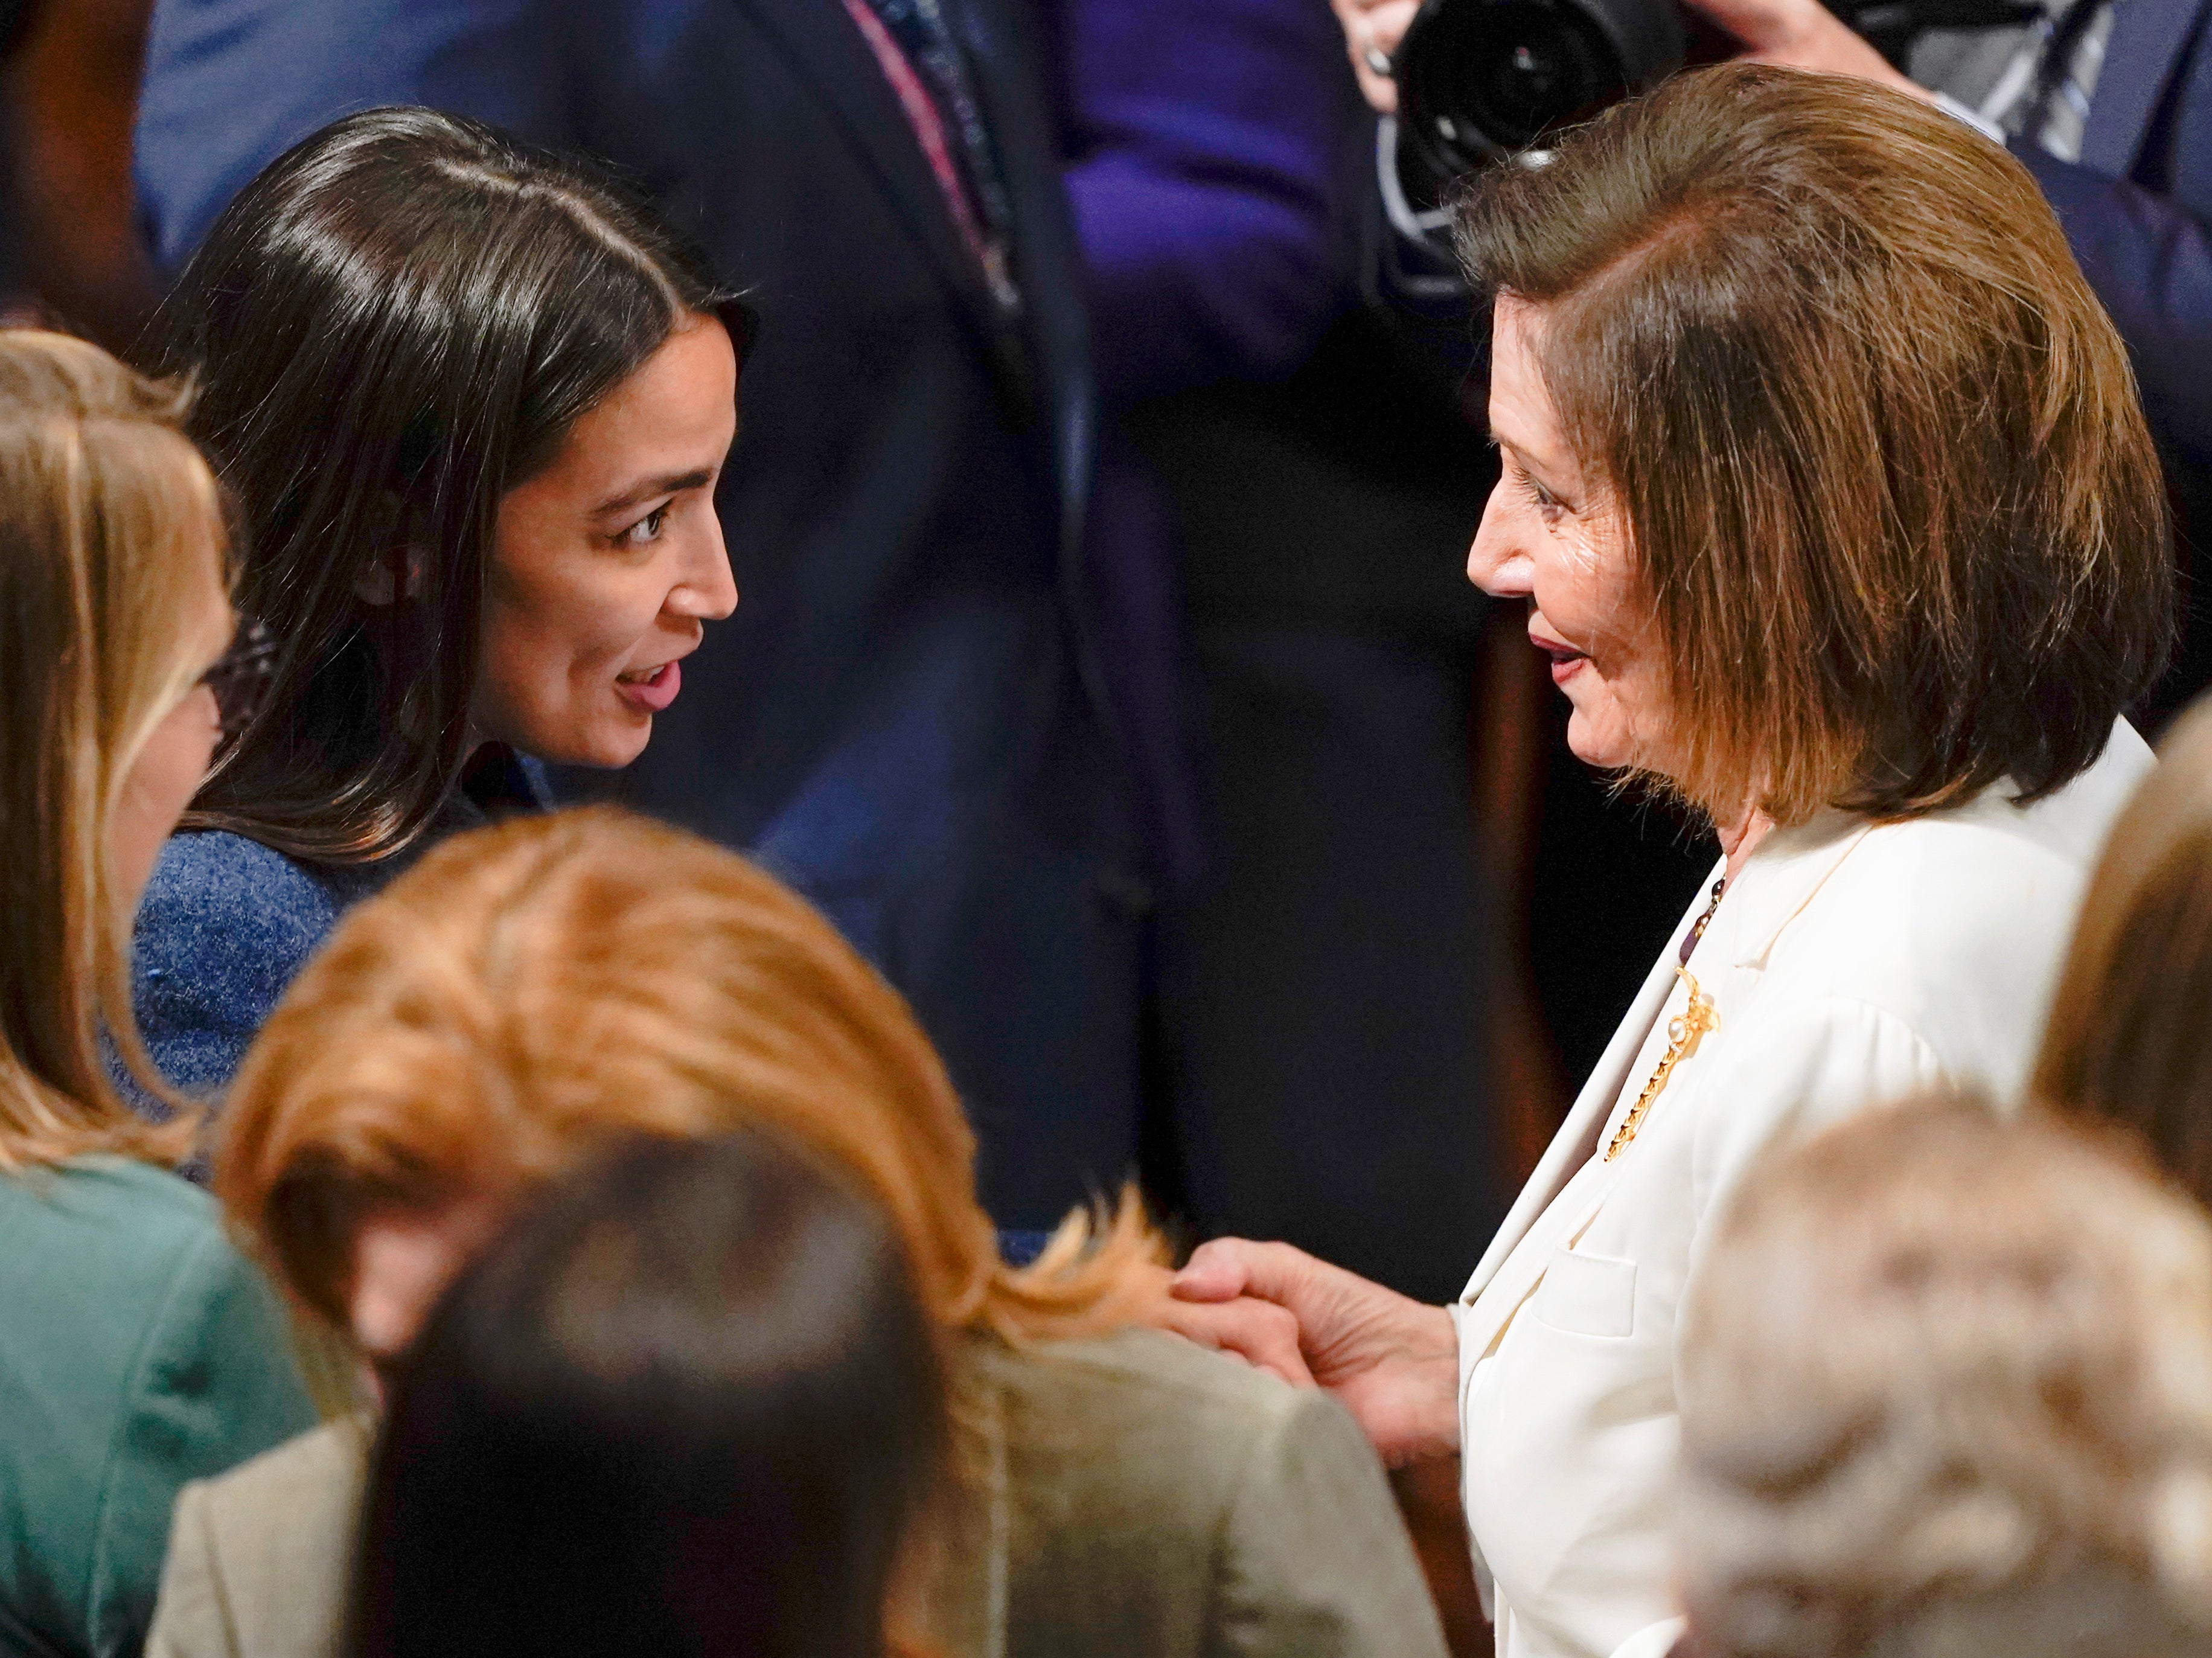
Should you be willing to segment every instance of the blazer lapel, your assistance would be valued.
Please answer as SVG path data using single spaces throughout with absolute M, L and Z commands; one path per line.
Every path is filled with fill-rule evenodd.
M 2136 164 L 2154 112 L 2183 52 L 2201 25 L 2207 0 L 2126 0 L 2118 9 L 2097 77 L 2083 131 L 2081 161 L 2095 171 L 2112 179 L 2125 178 Z
M 1701 891 L 1673 934 L 1563 1126 L 1462 1294 L 1468 1310 L 1459 1321 L 1462 1347 L 1485 1353 L 1543 1277 L 1557 1244 L 1574 1237 L 1604 1203 L 1626 1161 L 1593 1166 L 1599 1139 L 1678 982 L 1675 970 L 1680 941 L 1707 901 Z M 1777 832 L 1746 861 L 1691 965 L 1715 1001 L 1723 1034 L 1778 937 L 1870 829 L 1865 820 L 1826 812 L 1796 830 Z
M 766 33 L 781 42 L 799 75 L 831 112 L 848 139 L 865 155 L 901 221 L 985 330 L 993 328 L 991 304 L 981 275 L 945 205 L 942 191 L 895 93 L 867 43 L 838 0 L 735 0 Z
M 1677 981 L 1674 970 L 1681 938 L 1705 905 L 1710 876 L 1659 956 L 1566 1117 L 1469 1279 L 1461 1299 L 1470 1306 L 1486 1290 L 1518 1244 L 1580 1169 L 1595 1153 L 1597 1138 L 1618 1101 L 1630 1069 Z

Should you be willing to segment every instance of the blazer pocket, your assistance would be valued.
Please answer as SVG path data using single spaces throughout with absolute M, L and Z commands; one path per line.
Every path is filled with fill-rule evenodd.
M 1636 1266 L 1632 1260 L 1581 1253 L 1563 1247 L 1555 1251 L 1531 1303 L 1530 1312 L 1546 1325 L 1563 1332 L 1601 1338 L 1626 1338 L 1633 1333 Z

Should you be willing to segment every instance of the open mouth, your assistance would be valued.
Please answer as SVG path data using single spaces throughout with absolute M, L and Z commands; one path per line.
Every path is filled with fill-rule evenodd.
M 1570 677 L 1589 660 L 1587 655 L 1562 644 L 1547 640 L 1532 638 L 1532 643 L 1549 659 L 1551 676 L 1556 684 Z
M 675 699 L 680 688 L 681 675 L 679 663 L 672 660 L 652 667 L 630 670 L 617 676 L 615 683 L 618 695 L 649 712 L 658 712 L 668 707 Z

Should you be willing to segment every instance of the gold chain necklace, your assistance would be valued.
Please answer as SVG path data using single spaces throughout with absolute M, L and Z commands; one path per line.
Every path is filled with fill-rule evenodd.
M 1653 1072 L 1606 1148 L 1604 1161 L 1612 1162 L 1633 1139 L 1675 1067 L 1694 1053 L 1703 1035 L 1718 1026 L 1717 1016 L 1710 998 L 1705 995 L 1686 963 L 1714 915 L 1725 890 L 1726 876 L 1714 882 L 1708 904 L 1684 937 L 1675 972 L 1686 988 L 1687 999 L 1684 1013 L 1669 1021 L 1667 1029 L 1668 1046 Z

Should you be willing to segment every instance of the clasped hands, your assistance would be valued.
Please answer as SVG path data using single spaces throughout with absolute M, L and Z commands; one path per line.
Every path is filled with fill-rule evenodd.
M 1459 1446 L 1457 1332 L 1447 1310 L 1408 1298 L 1285 1244 L 1224 1238 L 1200 1246 L 1184 1269 L 1168 1280 L 1154 1321 L 1195 1342 L 1232 1354 L 1297 1386 L 1324 1388 L 1346 1406 L 1389 1467 L 1400 1467 L 1456 1454 Z
M 1925 99 L 1932 95 L 1889 64 L 1870 45 L 1847 27 L 1818 0 L 1684 0 L 1686 3 L 1741 44 L 1747 60 L 1859 76 Z M 1376 63 L 1392 57 L 1420 6 L 1420 0 L 1332 0 L 1361 89 L 1371 106 L 1383 113 L 1395 112 L 1397 91 L 1391 78 L 1376 71 Z

